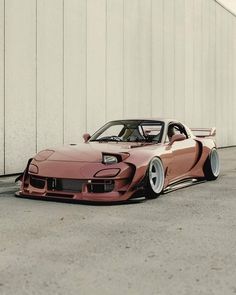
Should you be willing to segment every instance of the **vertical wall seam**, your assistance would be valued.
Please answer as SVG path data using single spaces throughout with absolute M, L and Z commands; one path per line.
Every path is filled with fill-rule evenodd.
M 205 109 L 204 104 L 204 97 L 203 95 L 205 91 L 204 86 L 205 88 L 205 85 L 203 77 L 203 71 L 204 73 L 203 64 L 203 52 L 204 44 L 203 27 L 203 21 L 204 23 L 203 14 L 204 6 L 202 1 L 200 2 L 201 6 L 201 10 L 200 8 L 201 14 L 201 21 L 200 26 L 201 24 L 200 32 L 201 30 L 201 45 L 200 43 L 201 48 L 200 49 L 202 53 L 201 56 L 201 65 L 200 78 L 201 88 L 200 92 L 201 102 L 200 122 L 203 122 L 204 113 L 201 111 Z
M 4 149 L 3 169 L 3 174 L 6 174 L 6 4 L 5 0 L 4 0 L 3 5 L 4 22 L 3 27 L 3 60 L 3 80 L 4 78 L 3 85 L 3 102 L 4 118 L 3 123 Z
M 192 17 L 193 21 L 192 22 L 192 33 L 193 39 L 191 40 L 192 42 L 192 47 L 193 45 L 192 52 L 192 98 L 193 108 L 195 111 L 195 70 L 194 72 L 195 66 L 195 33 L 195 0 L 193 0 L 192 11 L 193 12 Z M 194 120 L 194 119 L 192 116 L 191 121 L 192 125 Z M 193 115 L 193 113 L 190 114 Z M 195 125 L 195 122 L 194 123 Z
M 193 108 L 195 111 L 196 107 L 196 95 L 195 91 L 196 87 L 196 80 L 195 82 L 196 75 L 195 70 L 196 66 L 195 55 L 195 47 L 196 31 L 196 16 L 195 9 L 196 5 L 195 0 L 193 2 L 193 70 L 192 68 L 193 74 L 193 104 Z M 194 118 L 194 125 L 195 123 L 195 116 Z
M 123 43 L 122 52 L 123 50 L 122 55 L 123 55 L 122 58 L 123 65 L 122 66 L 123 70 L 122 68 L 123 74 L 123 104 L 122 108 L 123 116 L 122 116 L 124 119 L 125 115 L 125 0 L 123 0 L 123 25 L 122 23 L 123 27 L 122 29 L 123 37 Z
M 64 26 L 65 19 L 65 15 L 64 11 L 65 5 L 64 0 L 62 0 L 62 109 L 62 119 L 63 131 L 62 129 L 63 134 L 63 138 L 62 139 L 64 145 L 65 141 L 65 84 L 65 69 L 64 71 L 65 65 L 65 28 L 65 24 Z
M 162 78 L 163 76 L 162 81 L 162 112 L 161 116 L 165 115 L 164 114 L 165 93 L 165 67 L 164 63 L 165 53 L 165 43 L 164 45 L 165 39 L 165 7 L 164 0 L 162 0 L 162 33 Z
M 153 109 L 152 105 L 153 101 L 153 91 L 152 87 L 153 83 L 153 71 L 152 67 L 153 55 L 153 46 L 152 48 L 153 42 L 153 26 L 152 22 L 153 22 L 152 3 L 152 0 L 151 0 L 150 5 L 150 116 L 153 117 Z
M 217 76 L 217 27 L 216 29 L 217 23 L 216 2 L 215 3 L 214 7 L 215 11 L 215 47 L 214 45 L 215 49 L 215 56 L 214 61 L 215 65 L 213 66 L 215 66 L 214 77 L 214 92 L 215 96 L 214 113 L 214 122 L 216 122 L 217 109 L 216 104 L 217 106 L 216 90 Z
M 186 44 L 187 37 L 186 30 L 186 23 L 185 19 L 186 15 L 186 5 L 185 7 L 186 2 L 185 1 L 184 8 L 184 45 L 185 43 L 184 48 L 184 60 L 183 58 L 184 64 L 184 94 L 183 96 L 185 108 L 184 109 L 184 123 L 186 120 L 186 51 L 187 53 Z
M 172 116 L 176 117 L 176 43 L 177 45 L 176 36 L 176 3 L 174 0 L 173 7 L 173 29 L 172 27 L 174 34 L 174 38 L 173 55 L 173 110 L 174 112 Z
M 104 84 L 105 88 L 105 123 L 107 120 L 107 112 L 108 108 L 107 105 L 108 101 L 107 94 L 107 65 L 108 63 L 107 58 L 108 60 L 107 51 L 107 41 L 108 43 L 107 38 L 108 40 L 107 35 L 107 19 L 108 15 L 107 6 L 107 0 L 105 0 L 105 53 L 104 51 L 105 57 L 105 86 Z
M 35 13 L 35 20 L 36 18 L 35 25 L 36 34 L 35 39 L 35 133 L 36 138 L 35 145 L 35 149 L 37 154 L 38 146 L 38 0 L 35 1 L 36 6 Z
M 186 24 L 185 20 L 186 12 L 185 2 L 184 0 L 183 11 L 183 15 L 184 19 L 183 22 L 183 34 L 184 42 L 183 51 L 184 53 L 183 64 L 184 62 L 183 67 L 183 96 L 184 106 L 186 106 L 186 26 L 185 28 Z M 186 119 L 186 107 L 184 107 L 183 110 L 183 119 L 182 119 L 185 123 Z
M 88 129 L 88 102 L 87 98 L 88 98 L 87 92 L 88 82 L 87 83 L 88 78 L 87 61 L 87 52 L 88 48 L 87 35 L 87 21 L 88 15 L 87 17 L 88 12 L 87 5 L 87 0 L 85 0 L 85 58 L 84 56 L 85 60 L 85 126 L 86 132 L 88 132 L 87 127 Z

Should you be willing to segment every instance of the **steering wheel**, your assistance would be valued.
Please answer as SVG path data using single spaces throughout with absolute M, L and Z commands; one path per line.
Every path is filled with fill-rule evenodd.
M 106 136 L 99 139 L 97 140 L 102 141 L 107 141 L 105 140 L 110 141 L 108 140 L 113 141 L 118 141 L 116 142 L 121 141 L 123 140 L 118 136 L 114 135 L 111 136 Z

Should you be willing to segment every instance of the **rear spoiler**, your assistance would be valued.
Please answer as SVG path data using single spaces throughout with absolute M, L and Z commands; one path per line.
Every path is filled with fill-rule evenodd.
M 191 128 L 191 130 L 196 137 L 202 137 L 200 138 L 211 137 L 215 137 L 216 135 L 216 128 L 214 127 L 210 128 Z

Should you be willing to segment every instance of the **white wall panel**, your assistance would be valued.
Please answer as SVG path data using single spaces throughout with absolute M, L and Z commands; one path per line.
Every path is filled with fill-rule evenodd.
M 202 1 L 205 1 L 203 0 L 194 0 L 194 16 L 193 20 L 194 24 L 193 23 L 194 29 L 194 57 L 193 55 L 194 61 L 193 67 L 194 71 L 194 102 L 193 109 L 194 107 L 193 120 L 193 125 L 195 126 L 202 127 L 203 121 L 202 122 L 203 117 L 202 114 L 203 110 L 202 95 Z
M 64 5 L 64 83 L 64 125 L 65 143 L 70 143 L 77 142 L 82 140 L 82 134 L 86 132 L 87 113 L 86 104 L 86 29 L 86 0 L 65 0 Z
M 174 73 L 175 69 L 175 48 L 174 50 L 175 42 L 175 37 L 174 30 L 175 32 L 174 23 L 174 4 L 175 0 L 164 0 L 164 12 L 163 10 L 164 18 L 164 26 L 163 30 L 164 38 L 164 54 L 163 58 L 164 66 L 163 70 L 164 84 L 164 91 L 163 95 L 164 99 L 163 116 L 166 117 L 170 117 L 170 118 L 174 117 L 175 103 L 174 97 L 175 89 L 174 87 L 175 83 L 175 77 Z
M 105 123 L 106 105 L 106 79 L 105 81 L 106 73 L 106 0 L 87 0 L 87 129 L 91 134 L 99 127 Z
M 138 85 L 139 99 L 139 116 L 144 117 L 150 117 L 152 112 L 152 96 L 151 92 L 152 84 L 152 76 L 151 78 L 152 73 L 151 69 L 152 67 L 152 59 L 151 55 L 152 51 L 152 22 L 151 18 L 152 14 L 152 0 L 139 1 L 139 21 L 138 25 L 139 35 L 137 36 L 139 44 L 139 49 L 138 47 L 139 55 L 139 67 L 138 71 L 139 75 Z
M 125 1 L 124 12 L 124 85 L 125 117 L 146 117 L 151 115 L 151 37 L 151 1 L 144 1 L 133 0 L 129 1 Z
M 188 126 L 193 127 L 194 127 L 193 122 L 193 115 L 195 111 L 194 107 L 194 66 L 193 68 L 194 62 L 194 28 L 193 24 L 194 6 L 194 0 L 185 0 L 185 121 Z
M 158 117 L 162 116 L 163 112 L 164 103 L 163 94 L 164 91 L 163 86 L 163 69 L 164 63 L 163 58 L 164 54 L 163 35 L 163 9 L 164 3 L 163 5 L 164 0 L 157 0 L 152 2 L 152 59 L 152 63 L 151 67 L 152 75 L 152 117 Z
M 185 118 L 185 108 L 183 107 L 185 104 L 185 4 L 184 0 L 175 0 L 174 4 L 175 4 L 174 10 L 175 12 L 174 38 L 175 46 L 174 45 L 175 52 L 174 83 L 174 87 L 175 91 L 174 96 L 175 101 L 174 118 L 181 118 L 184 122 Z
M 210 54 L 211 56 L 213 52 L 211 51 L 210 44 L 210 16 L 209 1 L 203 1 L 202 6 L 202 33 L 201 31 L 202 36 L 201 38 L 202 44 L 202 93 L 201 97 L 202 103 L 201 115 L 203 120 L 202 124 L 206 124 L 210 127 L 209 123 L 211 115 L 210 103 L 208 98 L 210 93 L 209 94 L 210 86 L 210 77 L 211 79 L 210 73 L 211 72 L 206 69 L 211 69 L 212 65 L 210 63 L 211 59 L 210 58 Z
M 229 67 L 228 74 L 228 79 L 229 97 L 229 101 L 228 105 L 231 106 L 228 111 L 228 107 L 227 106 L 228 114 L 228 128 L 229 128 L 227 133 L 228 137 L 227 140 L 229 146 L 230 144 L 235 137 L 235 125 L 233 125 L 233 121 L 235 116 L 234 101 L 236 97 L 234 95 L 234 90 L 233 92 L 235 82 L 233 68 L 234 70 L 234 55 L 236 51 L 234 51 L 234 40 L 232 40 L 232 36 L 234 36 L 234 18 L 231 14 L 228 20 L 228 49 L 229 47 L 228 54 L 229 55 L 228 62 L 228 69 Z
M 228 126 L 228 132 L 226 132 L 225 142 L 227 146 L 228 144 L 229 146 L 230 136 L 229 132 L 230 130 L 230 125 L 231 117 L 230 119 L 231 112 L 228 106 L 231 105 L 231 89 L 232 89 L 230 81 L 231 79 L 230 74 L 231 70 L 231 66 L 232 60 L 230 60 L 230 50 L 232 41 L 231 39 L 232 33 L 229 39 L 230 27 L 230 16 L 229 16 L 227 11 L 225 11 L 224 18 L 226 26 L 225 27 L 225 31 L 224 35 L 225 39 L 225 47 L 223 51 L 224 55 L 225 66 L 224 73 L 224 87 L 225 85 L 224 92 L 224 98 L 225 96 L 223 109 L 225 121 L 225 126 Z
M 138 64 L 139 56 L 139 50 L 138 37 L 139 33 L 138 28 L 138 0 L 131 0 L 129 1 L 124 1 L 124 115 L 126 118 L 139 116 L 139 105 L 138 107 L 139 100 L 138 85 L 139 81 L 138 77 L 139 73 L 138 74 L 139 68 Z
M 0 0 L 0 175 L 4 174 L 4 0 Z
M 6 164 L 5 174 L 20 172 L 26 163 L 27 159 L 35 154 L 36 131 L 35 124 L 35 95 L 36 91 L 35 60 L 35 27 L 36 20 L 35 13 L 35 1 L 29 0 L 9 0 L 5 2 L 5 18 L 6 41 L 5 46 L 6 50 L 5 61 L 5 102 L 6 100 L 5 110 L 6 134 L 5 132 L 6 144 L 5 158 Z
M 106 121 L 126 117 L 173 117 L 183 121 L 191 127 L 207 127 L 216 126 L 218 145 L 223 146 L 236 144 L 236 134 L 233 129 L 236 124 L 236 18 L 215 1 L 210 0 L 52 0 L 0 0 L 0 175 L 4 173 L 13 173 L 23 170 L 26 160 L 38 150 L 67 143 L 81 141 L 81 135 L 86 131 L 92 133 Z M 4 2 L 6 15 L 4 24 Z M 4 26 L 6 42 L 4 46 Z M 7 165 L 4 172 L 4 161 Z
M 123 32 L 124 14 L 123 16 L 124 8 L 123 1 L 117 0 L 108 0 L 107 3 L 107 19 L 106 30 L 107 34 L 106 43 L 106 103 L 106 120 L 110 120 L 119 119 L 123 117 L 124 102 L 124 91 L 123 82 L 124 78 L 123 71 L 123 49 L 124 47 Z
M 39 0 L 37 8 L 37 149 L 40 150 L 47 147 L 63 144 L 63 129 L 63 80 L 63 0 Z
M 220 140 L 219 135 L 221 135 L 221 144 L 224 144 L 225 142 L 222 135 L 223 131 L 223 125 L 222 127 L 223 121 L 222 114 L 221 109 L 222 111 L 222 104 L 221 106 L 223 94 L 222 90 L 222 86 L 221 84 L 223 80 L 222 71 L 222 48 L 223 37 L 222 22 L 223 20 L 220 7 L 216 5 L 216 98 L 215 113 L 216 119 L 217 137 L 218 141 Z M 221 118 L 220 121 L 217 119 Z
M 215 110 L 216 102 L 215 104 L 216 92 L 215 76 L 216 70 L 216 29 L 215 24 L 216 26 L 215 14 L 216 6 L 215 2 L 211 1 L 204 1 L 203 4 L 203 27 L 202 25 L 203 33 L 203 90 L 202 97 L 204 104 L 203 114 L 204 122 L 206 127 L 211 127 L 215 126 L 216 118 L 215 114 Z
M 227 79 L 228 75 L 228 59 L 227 28 L 227 20 L 225 17 L 227 13 L 226 11 L 222 10 L 222 8 L 218 6 L 216 10 L 216 125 L 218 132 L 218 139 L 221 145 L 227 145 L 227 132 L 225 132 L 225 126 L 227 126 L 227 120 L 228 112 L 227 114 L 228 96 L 228 83 Z

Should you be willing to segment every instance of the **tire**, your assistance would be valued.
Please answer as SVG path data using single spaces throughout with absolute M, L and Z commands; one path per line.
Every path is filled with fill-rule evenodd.
M 204 167 L 204 171 L 205 179 L 209 181 L 215 180 L 218 178 L 220 171 L 220 165 L 219 156 L 217 151 L 216 148 L 213 148 L 210 153 L 205 163 Z
M 159 160 L 161 159 L 156 157 L 152 159 L 149 165 L 147 173 L 147 190 L 146 199 L 154 199 L 158 197 L 163 191 L 165 178 L 163 165 L 161 160 Z

